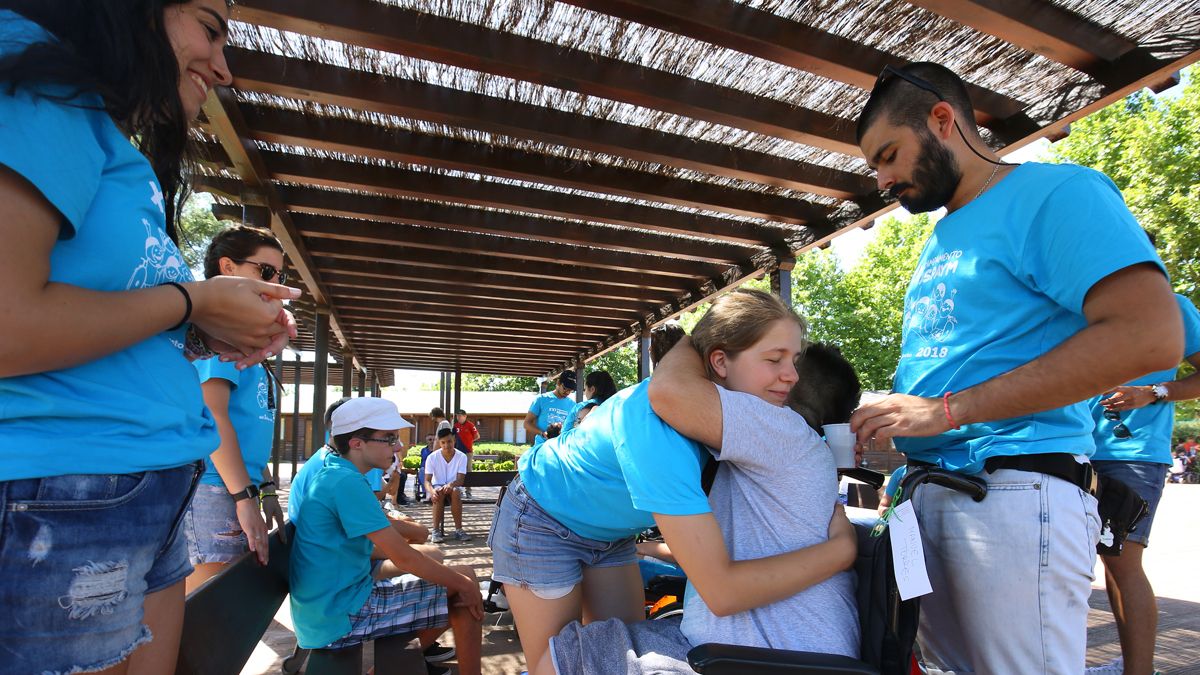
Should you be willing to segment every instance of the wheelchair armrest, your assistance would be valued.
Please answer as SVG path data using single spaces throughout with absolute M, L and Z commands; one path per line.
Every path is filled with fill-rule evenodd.
M 818 675 L 878 675 L 878 671 L 862 661 L 840 655 L 782 650 L 723 644 L 711 643 L 697 646 L 688 652 L 688 661 L 694 671 L 707 675 L 774 674 L 788 673 Z
M 683 598 L 685 591 L 687 580 L 686 576 L 670 575 L 659 575 L 650 579 L 646 586 L 647 593 L 656 597 L 660 597 L 668 595 L 673 595 L 681 599 Z

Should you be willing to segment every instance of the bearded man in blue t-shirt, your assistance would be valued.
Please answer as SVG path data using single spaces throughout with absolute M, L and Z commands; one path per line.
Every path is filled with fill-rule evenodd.
M 860 443 L 892 438 L 912 463 L 928 463 L 980 477 L 990 484 L 983 502 L 944 488 L 928 487 L 914 497 L 933 592 L 923 599 L 919 643 L 930 672 L 1081 673 L 1086 661 L 1086 622 L 1099 525 L 1088 460 L 1095 450 L 1087 399 L 1144 374 L 1176 366 L 1183 352 L 1180 314 L 1162 263 L 1125 205 L 1115 185 L 1102 174 L 1076 165 L 1003 164 L 977 134 L 971 102 L 961 78 L 938 64 L 920 63 L 883 71 L 859 119 L 857 140 L 880 185 L 912 213 L 947 208 L 927 241 L 906 293 L 901 353 L 891 396 L 857 411 L 851 421 Z

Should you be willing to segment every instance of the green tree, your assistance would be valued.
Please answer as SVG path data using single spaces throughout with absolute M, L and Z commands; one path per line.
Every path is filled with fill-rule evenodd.
M 509 376 L 489 374 L 463 373 L 462 385 L 463 391 L 507 391 L 538 392 L 537 378 L 524 376 Z
M 193 195 L 185 204 L 179 219 L 179 227 L 180 249 L 187 265 L 194 269 L 202 267 L 204 256 L 213 236 L 226 226 L 215 218 L 211 211 L 212 200 L 206 195 Z
M 799 260 L 793 275 L 793 303 L 809 322 L 811 340 L 837 344 L 855 367 L 865 389 L 889 390 L 899 357 L 905 291 L 933 222 L 928 214 L 920 214 L 904 220 L 889 216 L 879 223 L 876 238 L 865 247 L 862 259 L 849 273 L 841 270 L 834 254 L 827 250 L 812 251 Z
M 637 339 L 628 342 L 621 346 L 586 364 L 585 374 L 594 371 L 606 371 L 613 379 L 618 389 L 626 387 L 638 382 L 637 358 Z M 581 381 L 580 386 L 584 385 Z
M 1158 96 L 1142 91 L 1134 94 L 1072 125 L 1071 134 L 1051 147 L 1051 158 L 1056 161 L 1071 162 L 1091 167 L 1108 175 L 1121 190 L 1127 204 L 1141 225 L 1156 236 L 1159 252 L 1170 274 L 1174 289 L 1195 302 L 1200 298 L 1200 83 L 1196 67 L 1184 71 L 1184 83 L 1178 95 Z M 1177 419 L 1194 419 L 1200 411 L 1200 401 L 1177 403 Z M 1188 375 L 1193 370 L 1184 363 L 1177 377 Z

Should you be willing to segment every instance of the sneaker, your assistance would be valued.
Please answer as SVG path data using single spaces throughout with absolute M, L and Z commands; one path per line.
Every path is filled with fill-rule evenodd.
M 473 496 L 470 488 L 466 488 L 464 492 L 465 492 L 464 497 L 466 499 L 473 499 Z
M 445 541 L 445 535 L 440 531 L 435 530 L 431 534 L 429 539 L 431 543 L 441 543 Z
M 455 531 L 453 537 L 458 541 L 470 541 L 473 537 L 461 529 Z
M 435 663 L 453 659 L 456 655 L 456 649 L 453 647 L 445 647 L 435 642 L 423 651 L 424 660 L 428 663 Z
M 427 662 L 426 667 L 427 675 L 450 675 L 452 672 L 449 667 Z
M 1106 664 L 1099 666 L 1090 667 L 1085 669 L 1085 675 L 1120 675 L 1124 674 L 1123 656 L 1118 658 Z

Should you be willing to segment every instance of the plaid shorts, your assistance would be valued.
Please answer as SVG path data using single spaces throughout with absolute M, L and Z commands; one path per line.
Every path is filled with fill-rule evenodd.
M 349 617 L 352 625 L 351 632 L 324 648 L 338 649 L 388 636 L 447 626 L 449 622 L 447 593 L 445 588 L 406 573 L 406 575 L 376 581 L 366 602 L 360 610 Z

